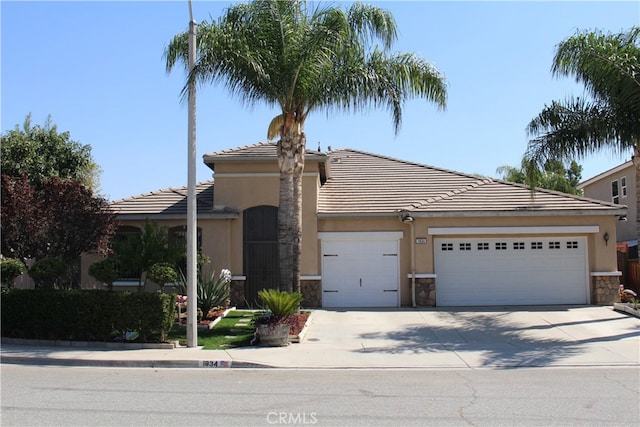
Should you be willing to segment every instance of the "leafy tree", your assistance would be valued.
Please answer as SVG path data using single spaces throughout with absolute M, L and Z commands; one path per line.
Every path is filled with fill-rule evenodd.
M 148 271 L 154 264 L 161 263 L 168 263 L 175 266 L 184 254 L 185 248 L 181 245 L 170 244 L 168 236 L 168 232 L 166 227 L 161 227 L 156 223 L 147 219 L 141 232 L 130 236 L 126 240 L 119 242 L 114 242 L 113 247 L 114 256 L 120 268 L 124 271 L 136 272 L 139 278 L 140 287 L 146 287 L 146 280 L 143 282 L 143 274 Z
M 541 113 L 529 123 L 527 130 L 529 135 L 534 137 L 529 143 L 525 157 L 542 164 L 548 159 L 557 159 L 563 161 L 582 158 L 586 155 L 606 150 L 623 154 L 633 149 L 636 174 L 638 212 L 640 209 L 640 27 L 636 26 L 618 34 L 605 33 L 598 31 L 579 31 L 558 45 L 552 67 L 552 73 L 557 76 L 574 76 L 576 81 L 584 84 L 592 99 L 569 98 L 564 101 L 553 101 L 550 106 L 545 106 Z
M 286 291 L 300 290 L 300 259 L 302 228 L 302 177 L 305 160 L 306 137 L 304 127 L 308 114 L 322 110 L 361 111 L 371 107 L 386 107 L 391 113 L 395 131 L 401 126 L 403 101 L 420 96 L 444 109 L 446 102 L 446 84 L 443 75 L 425 59 L 409 53 L 390 53 L 391 47 L 397 37 L 395 20 L 389 12 L 373 6 L 355 3 L 346 10 L 320 4 L 312 10 L 307 8 L 307 2 L 302 0 L 278 1 L 256 1 L 232 5 L 217 22 L 203 22 L 199 25 L 196 64 L 189 76 L 189 82 L 223 82 L 233 94 L 237 95 L 250 106 L 262 102 L 277 107 L 280 112 L 270 123 L 267 134 L 269 139 L 278 138 L 277 151 L 280 174 L 280 185 L 278 219 L 279 257 L 280 262 L 279 287 Z M 175 36 L 165 51 L 167 71 L 171 71 L 178 61 L 188 67 L 188 31 Z
M 581 179 L 582 167 L 572 160 L 568 170 L 563 163 L 554 159 L 550 159 L 545 162 L 542 172 L 537 167 L 534 171 L 529 168 L 525 159 L 520 169 L 510 166 L 501 166 L 496 171 L 506 181 L 529 185 L 533 187 L 539 187 L 560 192 L 579 195 L 582 192 L 576 188 Z
M 6 259 L 2 259 L 0 262 L 0 278 L 2 285 L 8 288 L 12 288 L 14 284 L 16 278 L 22 274 L 26 270 L 26 266 L 21 261 L 11 258 Z
M 117 217 L 110 211 L 109 204 L 103 199 L 94 197 L 92 191 L 76 181 L 63 181 L 57 178 L 50 179 L 43 182 L 41 193 L 37 194 L 34 186 L 28 182 L 26 176 L 16 180 L 2 174 L 2 194 L 0 218 L 2 253 L 24 261 L 28 259 L 39 260 L 45 258 L 57 258 L 69 264 L 84 252 L 93 251 L 105 254 L 108 250 L 108 244 L 115 231 Z
M 98 183 L 99 168 L 92 158 L 91 145 L 83 145 L 70 139 L 70 132 L 58 133 L 56 125 L 52 124 L 50 115 L 43 126 L 31 124 L 31 115 L 27 115 L 22 128 L 16 125 L 15 129 L 7 132 L 1 136 L 1 166 L 2 173 L 14 178 L 26 175 L 30 183 L 35 186 L 36 191 L 41 191 L 45 181 L 55 177 L 64 180 L 75 180 L 80 182 L 88 188 L 97 189 Z

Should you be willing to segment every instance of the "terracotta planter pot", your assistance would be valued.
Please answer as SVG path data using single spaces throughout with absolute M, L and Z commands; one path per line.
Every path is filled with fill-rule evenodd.
M 286 325 L 279 325 L 275 326 L 271 325 L 257 325 L 257 332 L 259 337 L 260 345 L 265 346 L 287 346 L 289 342 L 289 334 L 290 326 L 285 324 Z

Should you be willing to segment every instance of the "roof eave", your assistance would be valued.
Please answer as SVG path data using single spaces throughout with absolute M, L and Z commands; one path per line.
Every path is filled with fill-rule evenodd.
M 576 209 L 554 210 L 525 209 L 517 210 L 493 210 L 471 211 L 439 211 L 425 212 L 406 210 L 415 218 L 453 218 L 476 217 L 515 217 L 538 216 L 608 216 L 610 215 L 623 216 L 627 215 L 627 208 L 604 208 L 602 209 Z M 398 217 L 398 211 L 392 211 L 390 212 L 359 212 L 339 213 L 319 212 L 317 215 L 318 219 L 334 219 L 343 218 L 347 219 L 356 218 L 373 218 Z
M 187 220 L 187 213 L 168 214 L 158 213 L 137 213 L 135 214 L 117 214 L 117 220 L 144 220 L 148 219 L 153 220 Z M 211 212 L 207 213 L 197 213 L 197 219 L 239 219 L 239 213 L 228 213 L 230 212 L 222 213 Z
M 579 183 L 576 187 L 579 190 L 583 190 L 587 186 L 606 178 L 612 175 L 630 167 L 633 166 L 633 160 L 628 161 L 613 168 L 599 174 L 584 181 Z

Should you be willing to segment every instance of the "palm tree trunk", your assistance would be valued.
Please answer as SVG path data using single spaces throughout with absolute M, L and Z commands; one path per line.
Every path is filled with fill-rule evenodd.
M 635 173 L 636 195 L 636 237 L 635 235 L 636 240 L 640 238 L 640 146 L 635 144 L 634 149 L 633 161 L 635 168 Z
M 282 137 L 277 146 L 278 161 L 280 170 L 280 181 L 278 223 L 279 257 L 279 288 L 283 291 L 291 292 L 300 290 L 300 264 L 302 229 L 302 178 L 304 166 L 304 149 L 306 139 L 304 133 L 299 134 L 288 134 Z

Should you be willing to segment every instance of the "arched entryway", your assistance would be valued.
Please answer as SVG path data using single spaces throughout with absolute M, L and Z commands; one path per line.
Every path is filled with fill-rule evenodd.
M 244 272 L 246 277 L 245 288 L 245 298 L 248 305 L 254 307 L 258 306 L 257 294 L 259 290 L 267 288 L 278 288 L 278 225 L 277 221 L 278 213 L 278 207 L 262 205 L 246 209 L 243 213 L 243 256 Z

